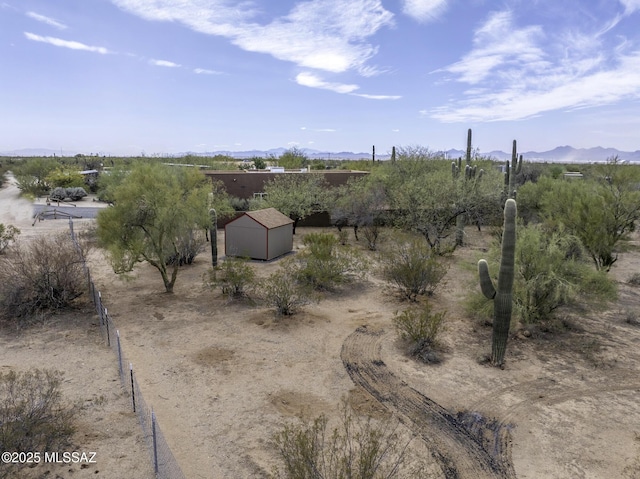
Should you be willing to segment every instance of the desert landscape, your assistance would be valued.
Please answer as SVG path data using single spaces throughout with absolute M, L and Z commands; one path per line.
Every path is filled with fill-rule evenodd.
M 638 235 L 610 272 L 618 282 L 619 299 L 598 311 L 565 312 L 562 331 L 512 332 L 505 369 L 492 368 L 479 360 L 490 349 L 490 326 L 469 317 L 462 304 L 469 290 L 479 288 L 473 266 L 486 250 L 491 234 L 467 228 L 467 246 L 457 249 L 450 259 L 447 276 L 432 298 L 436 310 L 447 311 L 441 364 L 425 365 L 406 356 L 406 345 L 396 337 L 391 318 L 406 307 L 373 271 L 364 281 L 327 294 L 295 316 L 277 319 L 271 310 L 249 301 L 230 302 L 220 291 L 207 289 L 202 281 L 212 262 L 207 250 L 180 271 L 173 294 L 166 294 L 156 269 L 141 263 L 127 282 L 114 274 L 100 249 L 92 250 L 88 259 L 92 277 L 121 334 L 123 350 L 134 366 L 144 398 L 154 410 L 169 445 L 187 479 L 267 477 L 279 462 L 271 438 L 287 422 L 324 413 L 335 421 L 341 401 L 346 399 L 358 413 L 379 418 L 392 414 L 413 438 L 410 449 L 426 461 L 421 477 L 596 478 L 640 478 L 640 409 L 638 405 L 640 324 L 632 313 L 638 310 L 640 290 L 625 282 L 640 266 Z M 114 353 L 103 344 L 92 305 L 85 303 L 79 309 L 21 331 L 2 330 L 0 356 L 1 370 L 50 367 L 65 371 L 64 396 L 83 403 L 74 449 L 97 451 L 97 463 L 85 468 L 32 468 L 26 477 L 153 477 L 150 458 L 126 392 L 120 387 Z M 22 239 L 69 229 L 67 220 L 45 220 L 32 225 L 32 203 L 18 198 L 16 188 L 9 184 L 0 191 L 0 222 L 20 227 Z M 278 269 L 279 260 L 251 263 L 261 279 Z M 293 255 L 301 248 L 304 235 L 317 228 L 300 228 L 296 231 Z M 92 220 L 75 220 L 75 231 L 91 228 Z M 218 251 L 224 252 L 224 232 L 218 232 Z M 348 243 L 360 248 L 352 235 Z

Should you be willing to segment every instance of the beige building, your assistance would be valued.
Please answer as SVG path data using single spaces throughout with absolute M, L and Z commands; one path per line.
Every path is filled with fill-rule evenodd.
M 292 251 L 293 247 L 293 220 L 273 208 L 261 209 L 263 210 L 248 211 L 225 225 L 225 256 L 249 257 L 253 259 L 270 260 Z

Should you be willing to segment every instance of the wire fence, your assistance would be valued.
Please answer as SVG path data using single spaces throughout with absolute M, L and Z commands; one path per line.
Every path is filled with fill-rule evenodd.
M 73 220 L 69 217 L 69 225 L 71 238 L 82 259 L 91 299 L 99 316 L 100 330 L 108 345 L 116 353 L 117 357 L 119 374 L 122 385 L 130 396 L 132 409 L 136 414 L 140 423 L 145 441 L 150 451 L 153 468 L 157 479 L 186 479 L 183 474 L 160 428 L 155 414 L 145 401 L 134 373 L 133 364 L 128 361 L 122 350 L 119 332 L 103 303 L 100 291 L 96 288 L 87 265 L 74 230 Z

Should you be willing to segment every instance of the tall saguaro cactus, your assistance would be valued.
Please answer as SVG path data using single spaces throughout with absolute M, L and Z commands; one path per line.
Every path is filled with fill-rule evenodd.
M 217 242 L 217 212 L 213 208 L 209 210 L 211 220 L 210 236 L 212 255 L 212 265 L 215 269 L 218 263 Z
M 512 292 L 513 288 L 515 264 L 516 228 L 517 205 L 515 199 L 507 199 L 504 210 L 504 223 L 501 250 L 501 257 L 497 288 L 496 288 L 490 276 L 487 262 L 482 258 L 478 263 L 478 269 L 481 289 L 485 297 L 494 301 L 494 309 L 491 362 L 495 367 L 504 365 L 504 359 L 507 343 L 512 312 L 513 296 Z
M 464 177 L 463 181 L 474 181 L 481 178 L 483 173 L 482 168 L 478 173 L 477 166 L 471 166 L 472 133 L 472 129 L 468 129 L 466 152 L 466 165 L 464 169 Z M 461 211 L 456 218 L 456 225 L 455 246 L 462 246 L 464 241 L 464 229 L 466 222 L 466 213 Z M 458 158 L 458 162 L 452 161 L 452 174 L 454 181 L 458 179 L 462 169 L 462 158 Z
M 394 162 L 396 161 L 396 149 L 394 145 L 392 148 L 391 159 L 391 161 Z
M 372 163 L 375 163 L 375 145 L 373 145 L 372 148 Z
M 518 158 L 517 149 L 517 143 L 515 139 L 513 142 L 511 164 L 508 159 L 506 162 L 505 185 L 506 194 L 507 198 L 515 198 L 515 177 L 521 172 L 522 168 L 523 158 L 521 154 Z

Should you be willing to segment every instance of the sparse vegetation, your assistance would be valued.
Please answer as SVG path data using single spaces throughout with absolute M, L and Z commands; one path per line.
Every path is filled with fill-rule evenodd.
M 282 261 L 279 270 L 272 274 L 261 284 L 260 293 L 263 299 L 267 305 L 274 308 L 277 316 L 290 316 L 298 312 L 300 308 L 309 303 L 311 298 L 311 292 L 308 286 L 300 282 L 300 266 L 291 258 Z
M 255 284 L 255 280 L 256 276 L 254 268 L 250 265 L 248 258 L 232 257 L 227 257 L 224 261 L 215 268 L 210 269 L 208 273 L 207 284 L 211 287 L 217 287 L 221 288 L 222 293 L 230 299 L 228 300 L 236 299 L 248 296 L 249 291 Z
M 15 245 L 9 252 L 0 259 L 0 315 L 7 320 L 16 319 L 21 322 L 28 321 L 33 314 L 42 311 L 56 311 L 70 307 L 75 299 L 85 293 L 87 287 L 82 258 L 72 242 L 68 234 L 63 233 L 50 237 L 38 237 L 27 243 Z
M 68 445 L 75 428 L 73 423 L 78 408 L 65 404 L 60 388 L 64 376 L 58 371 L 33 369 L 22 372 L 11 371 L 0 374 L 0 450 L 9 452 L 46 451 L 59 450 Z M 17 466 L 3 464 L 0 470 L 0 478 L 14 477 Z
M 379 256 L 380 267 L 383 278 L 392 284 L 404 298 L 415 302 L 420 295 L 431 295 L 445 276 L 447 269 L 442 259 L 437 256 L 430 247 L 418 238 L 411 238 L 407 240 L 401 238 L 396 241 L 391 242 Z
M 438 345 L 438 338 L 440 334 L 444 329 L 444 320 L 447 312 L 433 312 L 431 304 L 426 300 L 422 305 L 410 308 L 400 313 L 396 313 L 393 319 L 394 325 L 398 334 L 403 340 L 412 341 L 411 354 L 416 357 L 427 363 L 440 362 L 435 351 Z
M 363 277 L 368 267 L 367 261 L 358 251 L 346 246 L 340 246 L 336 237 L 330 233 L 309 233 L 303 238 L 303 242 L 307 249 L 297 257 L 300 264 L 299 276 L 302 282 L 317 290 L 330 290 L 341 284 Z
M 363 419 L 356 417 L 350 407 L 343 405 L 340 424 L 331 430 L 326 415 L 321 415 L 310 421 L 285 425 L 282 430 L 275 434 L 273 441 L 282 463 L 282 470 L 276 469 L 272 477 L 286 479 L 308 479 L 313 478 L 336 479 L 344 478 L 367 479 L 415 478 L 421 476 L 416 468 L 407 467 L 407 447 L 410 441 L 398 430 L 398 424 L 387 421 L 376 423 L 369 417 Z

